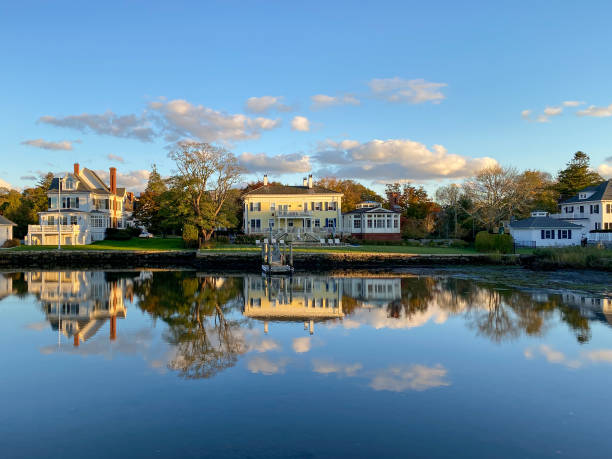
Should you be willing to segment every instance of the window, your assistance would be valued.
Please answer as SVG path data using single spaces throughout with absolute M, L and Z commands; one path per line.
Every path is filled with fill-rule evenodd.
M 316 228 L 320 228 L 320 219 L 315 219 L 314 222 L 314 227 Z
M 75 200 L 75 208 L 79 208 L 79 197 L 76 197 Z
M 392 226 L 392 218 L 393 217 L 389 216 L 387 218 L 387 228 L 391 228 Z
M 597 230 L 601 229 L 601 225 L 600 224 L 596 222 L 594 225 L 594 229 Z
M 567 206 L 569 207 L 565 207 L 565 212 L 568 213 L 573 213 L 574 209 L 573 210 L 573 206 Z
M 325 226 L 329 228 L 335 228 L 336 226 L 336 218 L 326 218 L 326 221 Z
M 261 226 L 261 220 L 259 219 L 251 219 L 251 228 L 254 229 L 259 229 Z
M 268 226 L 269 228 L 273 228 L 274 226 L 274 219 L 269 219 L 269 222 Z
M 553 230 L 541 230 L 541 239 L 555 239 L 555 231 Z
M 49 216 L 47 219 L 47 225 L 54 225 L 55 223 L 55 217 L 53 216 Z
M 73 225 L 77 225 L 77 216 L 70 216 L 70 224 Z
M 287 223 L 288 227 L 292 227 L 294 226 L 294 222 L 291 220 L 290 219 Z
M 572 238 L 572 234 L 571 230 L 558 230 L 557 238 L 560 239 L 570 239 Z
M 337 209 L 337 203 L 335 202 L 328 202 L 330 203 L 326 203 L 327 208 L 326 210 L 332 211 L 336 211 Z
M 385 226 L 385 220 L 383 219 L 376 219 L 376 228 L 384 228 Z
M 590 205 L 590 213 L 593 214 L 598 214 L 599 212 L 599 205 L 597 204 L 595 205 Z
M 322 209 L 322 202 L 312 202 L 311 204 L 312 210 L 317 211 L 321 211 Z
M 276 208 L 276 204 L 277 203 L 274 202 L 270 203 L 270 210 L 271 212 L 275 212 Z
M 360 227 L 361 229 L 361 220 L 359 218 L 355 217 L 353 221 L 353 228 L 359 229 Z
M 584 213 L 584 206 L 580 205 L 582 206 L 579 206 L 579 209 L 580 213 Z
M 608 204 L 606 204 L 606 213 L 609 213 L 607 214 L 611 213 L 611 206 L 608 202 Z
M 373 226 L 373 222 L 372 217 L 373 216 L 369 215 L 367 217 L 367 228 L 372 228 Z
M 257 203 L 253 203 L 253 210 L 256 211 L 261 211 L 261 203 L 259 202 L 255 202 Z
M 399 226 L 399 216 L 395 216 L 394 219 L 394 228 L 398 228 Z

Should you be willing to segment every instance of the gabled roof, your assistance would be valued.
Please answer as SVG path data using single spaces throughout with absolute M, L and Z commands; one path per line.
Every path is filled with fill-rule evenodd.
M 584 227 L 574 224 L 564 220 L 548 217 L 530 217 L 525 219 L 516 221 L 511 221 L 509 225 L 514 229 L 580 229 Z
M 377 207 L 373 208 L 361 208 L 353 210 L 348 212 L 344 212 L 343 215 L 357 214 L 372 213 L 392 213 L 394 214 L 401 213 L 396 211 L 382 208 L 383 207 Z
M 110 189 L 98 175 L 95 171 L 87 168 L 83 168 L 77 176 L 73 173 L 68 173 L 64 176 L 69 179 L 69 177 L 78 182 L 76 190 L 68 190 L 62 187 L 62 193 L 81 192 L 95 192 L 99 194 L 111 194 Z M 51 192 L 58 192 L 59 177 L 53 177 L 49 190 Z M 125 193 L 125 188 L 117 188 L 117 195 L 122 197 Z M 90 185 L 91 182 L 94 186 Z
M 320 194 L 343 195 L 342 193 L 331 190 L 315 185 L 311 188 L 307 186 L 270 185 L 262 185 L 262 186 L 244 194 L 243 197 L 249 196 L 268 195 L 303 195 Z
M 0 215 L 0 225 L 4 225 L 17 226 L 15 223 L 4 217 L 5 216 Z
M 591 186 L 583 189 L 579 191 L 577 195 L 570 198 L 560 203 L 561 205 L 575 203 L 594 201 L 608 200 L 612 200 L 612 180 L 607 180 L 597 185 Z M 593 192 L 593 194 L 587 198 L 583 199 L 579 199 L 579 194 L 585 192 Z

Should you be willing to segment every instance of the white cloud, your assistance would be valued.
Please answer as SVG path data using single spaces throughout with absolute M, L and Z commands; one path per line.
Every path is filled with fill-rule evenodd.
M 526 109 L 521 112 L 521 115 L 522 119 L 527 120 L 529 120 L 532 113 L 532 110 Z
M 247 152 L 243 152 L 238 158 L 241 165 L 247 170 L 252 173 L 257 172 L 275 172 L 280 173 L 307 172 L 311 170 L 310 160 L 309 156 L 298 153 L 283 155 L 269 156 L 263 153 L 254 154 Z
M 417 104 L 429 102 L 436 104 L 441 102 L 445 97 L 441 90 L 448 85 L 445 83 L 439 83 L 429 82 L 423 79 L 406 80 L 398 77 L 393 78 L 377 79 L 372 79 L 369 83 L 370 88 L 375 96 L 380 97 L 391 102 L 404 102 L 413 104 Z
M 52 150 L 67 150 L 65 151 L 73 150 L 73 142 L 79 143 L 79 140 L 74 141 L 64 140 L 55 142 L 53 141 L 47 141 L 40 138 L 38 139 L 24 140 L 21 144 L 43 149 Z
M 607 164 L 601 164 L 597 169 L 597 170 L 602 177 L 607 178 L 611 178 L 612 176 L 612 166 Z
M 292 130 L 299 131 L 309 131 L 310 129 L 310 124 L 309 120 L 305 117 L 301 116 L 296 116 L 292 119 L 291 124 Z
M 333 106 L 344 105 L 360 105 L 360 101 L 355 96 L 351 94 L 347 94 L 335 96 L 331 96 L 323 94 L 316 94 L 318 95 L 311 96 L 312 106 L 313 109 L 319 109 Z
M 38 121 L 43 123 L 61 127 L 74 129 L 86 133 L 92 133 L 124 138 L 132 138 L 147 142 L 153 141 L 155 134 L 150 121 L 146 115 L 146 112 L 141 115 L 136 115 L 132 114 L 119 116 L 110 111 L 101 114 L 90 114 L 84 113 L 80 115 L 74 115 L 63 117 L 45 116 L 41 117 Z
M 413 365 L 409 367 L 401 366 L 391 367 L 385 370 L 379 371 L 370 383 L 370 387 L 377 391 L 383 391 L 402 392 L 408 390 L 422 391 L 437 387 L 450 386 L 450 382 L 446 381 L 447 370 L 442 365 L 437 365 L 433 367 L 429 367 L 422 365 Z
M 544 110 L 544 114 L 547 116 L 557 116 L 562 114 L 563 108 L 561 107 L 546 107 Z
M 299 353 L 305 353 L 310 351 L 311 347 L 311 339 L 308 337 L 299 337 L 301 338 L 297 338 L 293 339 L 292 347 L 293 347 L 294 352 Z
M 125 159 L 122 157 L 111 153 L 107 155 L 107 159 L 110 161 L 113 161 L 121 163 L 125 163 Z
M 576 107 L 584 104 L 584 102 L 580 101 L 568 100 L 570 101 L 565 101 L 561 104 L 566 107 Z
M 143 169 L 139 170 L 135 170 L 124 173 L 117 171 L 117 185 L 120 187 L 124 187 L 129 191 L 143 191 L 146 187 L 150 171 Z M 109 180 L 109 170 L 95 170 L 97 175 L 108 184 Z
M 545 358 L 549 363 L 562 365 L 574 369 L 578 368 L 582 366 L 582 362 L 577 359 L 570 359 L 562 352 L 554 349 L 547 345 L 541 345 L 536 348 L 526 348 L 523 355 L 528 359 L 533 359 L 537 353 Z
M 478 170 L 498 163 L 491 157 L 471 158 L 447 152 L 446 148 L 440 145 L 434 145 L 430 148 L 421 143 L 407 139 L 396 139 L 380 140 L 376 139 L 365 143 L 345 143 L 346 149 L 342 150 L 322 151 L 316 154 L 316 159 L 326 166 L 316 175 L 329 175 L 377 180 L 400 180 L 404 179 L 421 180 L 468 177 Z
M 158 121 L 168 141 L 174 141 L 184 138 L 195 138 L 209 142 L 228 142 L 258 138 L 262 132 L 276 128 L 281 124 L 280 119 L 275 120 L 263 117 L 249 117 L 243 114 L 228 114 L 200 105 L 194 105 L 185 100 L 172 100 L 170 101 L 159 101 L 150 104 L 150 108 L 160 115 Z
M 541 123 L 545 123 L 550 122 L 550 121 L 549 117 L 543 114 L 541 114 L 536 118 L 536 122 Z
M 283 97 L 277 96 L 264 96 L 260 97 L 250 97 L 247 101 L 245 105 L 245 110 L 250 112 L 259 114 L 266 113 L 273 110 L 282 111 L 290 111 L 292 108 L 289 106 L 282 103 Z
M 10 184 L 10 183 L 6 181 L 1 178 L 0 179 L 0 189 L 3 188 L 10 189 L 8 190 L 15 189 L 16 189 L 15 187 Z
M 599 106 L 591 105 L 587 108 L 579 111 L 577 113 L 578 116 L 601 117 L 608 117 L 612 116 L 612 103 L 608 106 L 600 107 Z
M 354 377 L 363 367 L 362 363 L 347 364 L 342 364 L 319 360 L 313 360 L 313 371 L 320 374 L 337 374 L 341 376 Z
M 271 375 L 280 373 L 284 373 L 286 365 L 289 363 L 289 359 L 283 358 L 276 360 L 269 359 L 262 356 L 258 356 L 253 358 L 249 361 L 247 366 L 250 372 L 255 373 L 260 373 L 266 375 Z

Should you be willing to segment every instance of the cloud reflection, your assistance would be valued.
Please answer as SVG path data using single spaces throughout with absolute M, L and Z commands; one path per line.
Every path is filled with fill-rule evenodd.
M 422 391 L 437 387 L 450 386 L 450 382 L 445 379 L 447 371 L 443 366 L 439 364 L 433 367 L 429 367 L 422 365 L 413 365 L 408 367 L 402 366 L 389 367 L 388 369 L 382 370 L 374 377 L 370 383 L 370 387 L 377 391 L 384 391 L 401 392 L 409 390 Z

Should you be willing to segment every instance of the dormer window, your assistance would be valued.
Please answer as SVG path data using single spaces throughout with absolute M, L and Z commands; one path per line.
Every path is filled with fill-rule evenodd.
M 64 181 L 63 186 L 64 184 L 63 188 L 67 190 L 74 190 L 76 186 L 76 182 L 71 178 L 68 178 Z
M 580 193 L 579 198 L 580 199 L 586 199 L 586 193 Z

